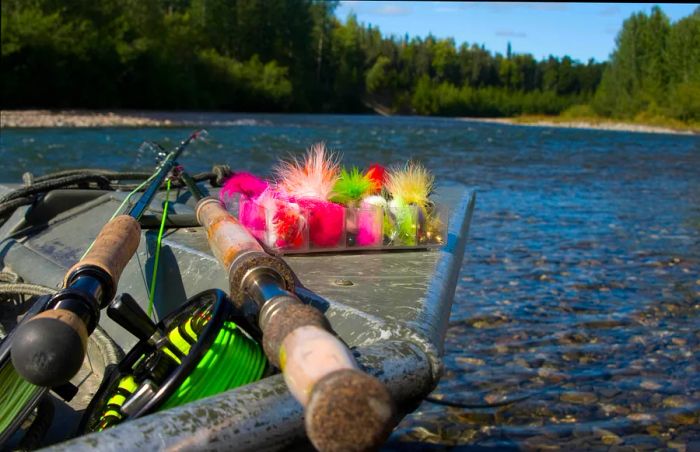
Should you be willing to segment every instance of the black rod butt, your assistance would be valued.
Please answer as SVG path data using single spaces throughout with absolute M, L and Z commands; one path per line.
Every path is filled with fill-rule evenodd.
M 19 326 L 12 339 L 11 356 L 13 365 L 18 373 L 29 382 L 38 386 L 51 387 L 62 385 L 68 382 L 79 370 L 85 357 L 87 341 L 87 330 L 83 321 L 75 314 L 70 311 L 58 309 L 44 311 Z

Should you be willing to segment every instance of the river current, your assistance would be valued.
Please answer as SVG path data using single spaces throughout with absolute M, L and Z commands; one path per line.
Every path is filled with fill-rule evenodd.
M 440 181 L 459 183 L 476 190 L 478 199 L 446 339 L 445 374 L 431 397 L 459 406 L 447 406 L 426 401 L 402 421 L 387 445 L 387 450 L 512 448 L 531 450 L 572 449 L 653 450 L 657 449 L 700 450 L 700 148 L 700 137 L 500 125 L 449 119 L 411 117 L 193 114 L 188 118 L 207 127 L 209 145 L 190 148 L 187 161 L 192 172 L 209 170 L 212 163 L 222 163 L 265 175 L 278 157 L 300 152 L 318 140 L 344 155 L 344 164 L 366 166 L 369 162 L 398 163 L 411 159 L 422 161 Z M 0 144 L 0 181 L 19 182 L 24 171 L 42 174 L 61 169 L 87 167 L 147 170 L 153 166 L 153 155 L 135 151 L 145 138 L 171 145 L 189 133 L 193 127 L 166 128 L 2 129 Z

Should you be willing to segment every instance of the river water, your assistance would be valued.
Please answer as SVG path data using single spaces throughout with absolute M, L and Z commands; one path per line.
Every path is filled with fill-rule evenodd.
M 515 126 L 433 118 L 385 118 L 373 116 L 190 115 L 191 120 L 204 122 L 209 133 L 209 145 L 189 149 L 187 162 L 192 172 L 209 170 L 212 163 L 223 163 L 265 175 L 278 157 L 299 152 L 320 139 L 344 155 L 344 164 L 364 166 L 369 162 L 394 163 L 420 159 L 440 180 L 461 183 L 478 191 L 478 201 L 446 339 L 446 372 L 432 397 L 468 406 L 456 407 L 424 402 L 398 426 L 386 449 L 460 448 L 581 449 L 645 450 L 656 449 L 700 450 L 700 137 Z M 134 151 L 145 138 L 173 145 L 193 128 L 2 129 L 0 181 L 19 181 L 24 170 L 39 174 L 74 167 L 152 168 L 153 155 Z

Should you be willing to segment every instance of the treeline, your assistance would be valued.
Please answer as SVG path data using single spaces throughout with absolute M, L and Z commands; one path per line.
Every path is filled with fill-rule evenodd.
M 686 121 L 700 121 L 700 7 L 696 8 L 693 14 L 672 24 L 660 8 L 654 7 L 650 15 L 642 13 L 634 14 L 625 21 L 616 41 L 616 48 L 592 103 L 593 111 L 602 116 L 629 119 L 643 119 L 658 117 L 668 117 Z
M 633 81 L 628 80 L 630 64 L 644 66 L 650 57 L 659 53 L 655 44 L 641 54 L 635 43 L 631 56 L 624 43 L 650 37 L 625 31 L 631 20 L 637 29 L 658 22 L 657 15 L 666 28 L 663 48 L 675 48 L 692 34 L 697 43 L 697 14 L 671 26 L 661 11 L 655 9 L 650 19 L 640 13 L 626 22 L 611 63 L 578 62 L 567 56 L 535 60 L 530 54 L 492 53 L 481 46 L 464 44 L 457 46 L 452 39 L 383 37 L 378 29 L 360 24 L 352 15 L 342 22 L 333 15 L 337 3 L 300 0 L 2 0 L 2 107 L 189 109 L 216 109 L 246 111 L 362 112 L 374 107 L 396 113 L 484 116 L 510 116 L 522 114 L 557 114 L 573 106 L 590 105 L 603 114 L 617 116 L 653 109 L 691 119 L 695 107 L 686 101 L 697 86 L 697 45 L 681 55 L 696 62 L 682 67 L 684 76 L 667 66 L 662 78 L 649 79 L 646 68 L 638 70 Z M 680 111 L 663 93 L 670 85 L 688 105 Z M 642 91 L 646 97 L 642 102 L 636 98 Z M 613 96 L 628 95 L 623 102 Z

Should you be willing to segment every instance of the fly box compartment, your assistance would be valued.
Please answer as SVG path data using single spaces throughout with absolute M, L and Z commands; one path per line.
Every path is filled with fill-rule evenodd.
M 297 202 L 281 199 L 268 199 L 261 202 L 241 194 L 226 206 L 238 216 L 239 221 L 260 241 L 269 249 L 279 254 L 376 250 L 417 249 L 435 248 L 444 244 L 448 224 L 446 207 L 431 203 L 425 208 L 416 205 L 404 204 L 376 196 L 369 202 L 364 201 L 355 206 L 348 206 L 327 202 Z

